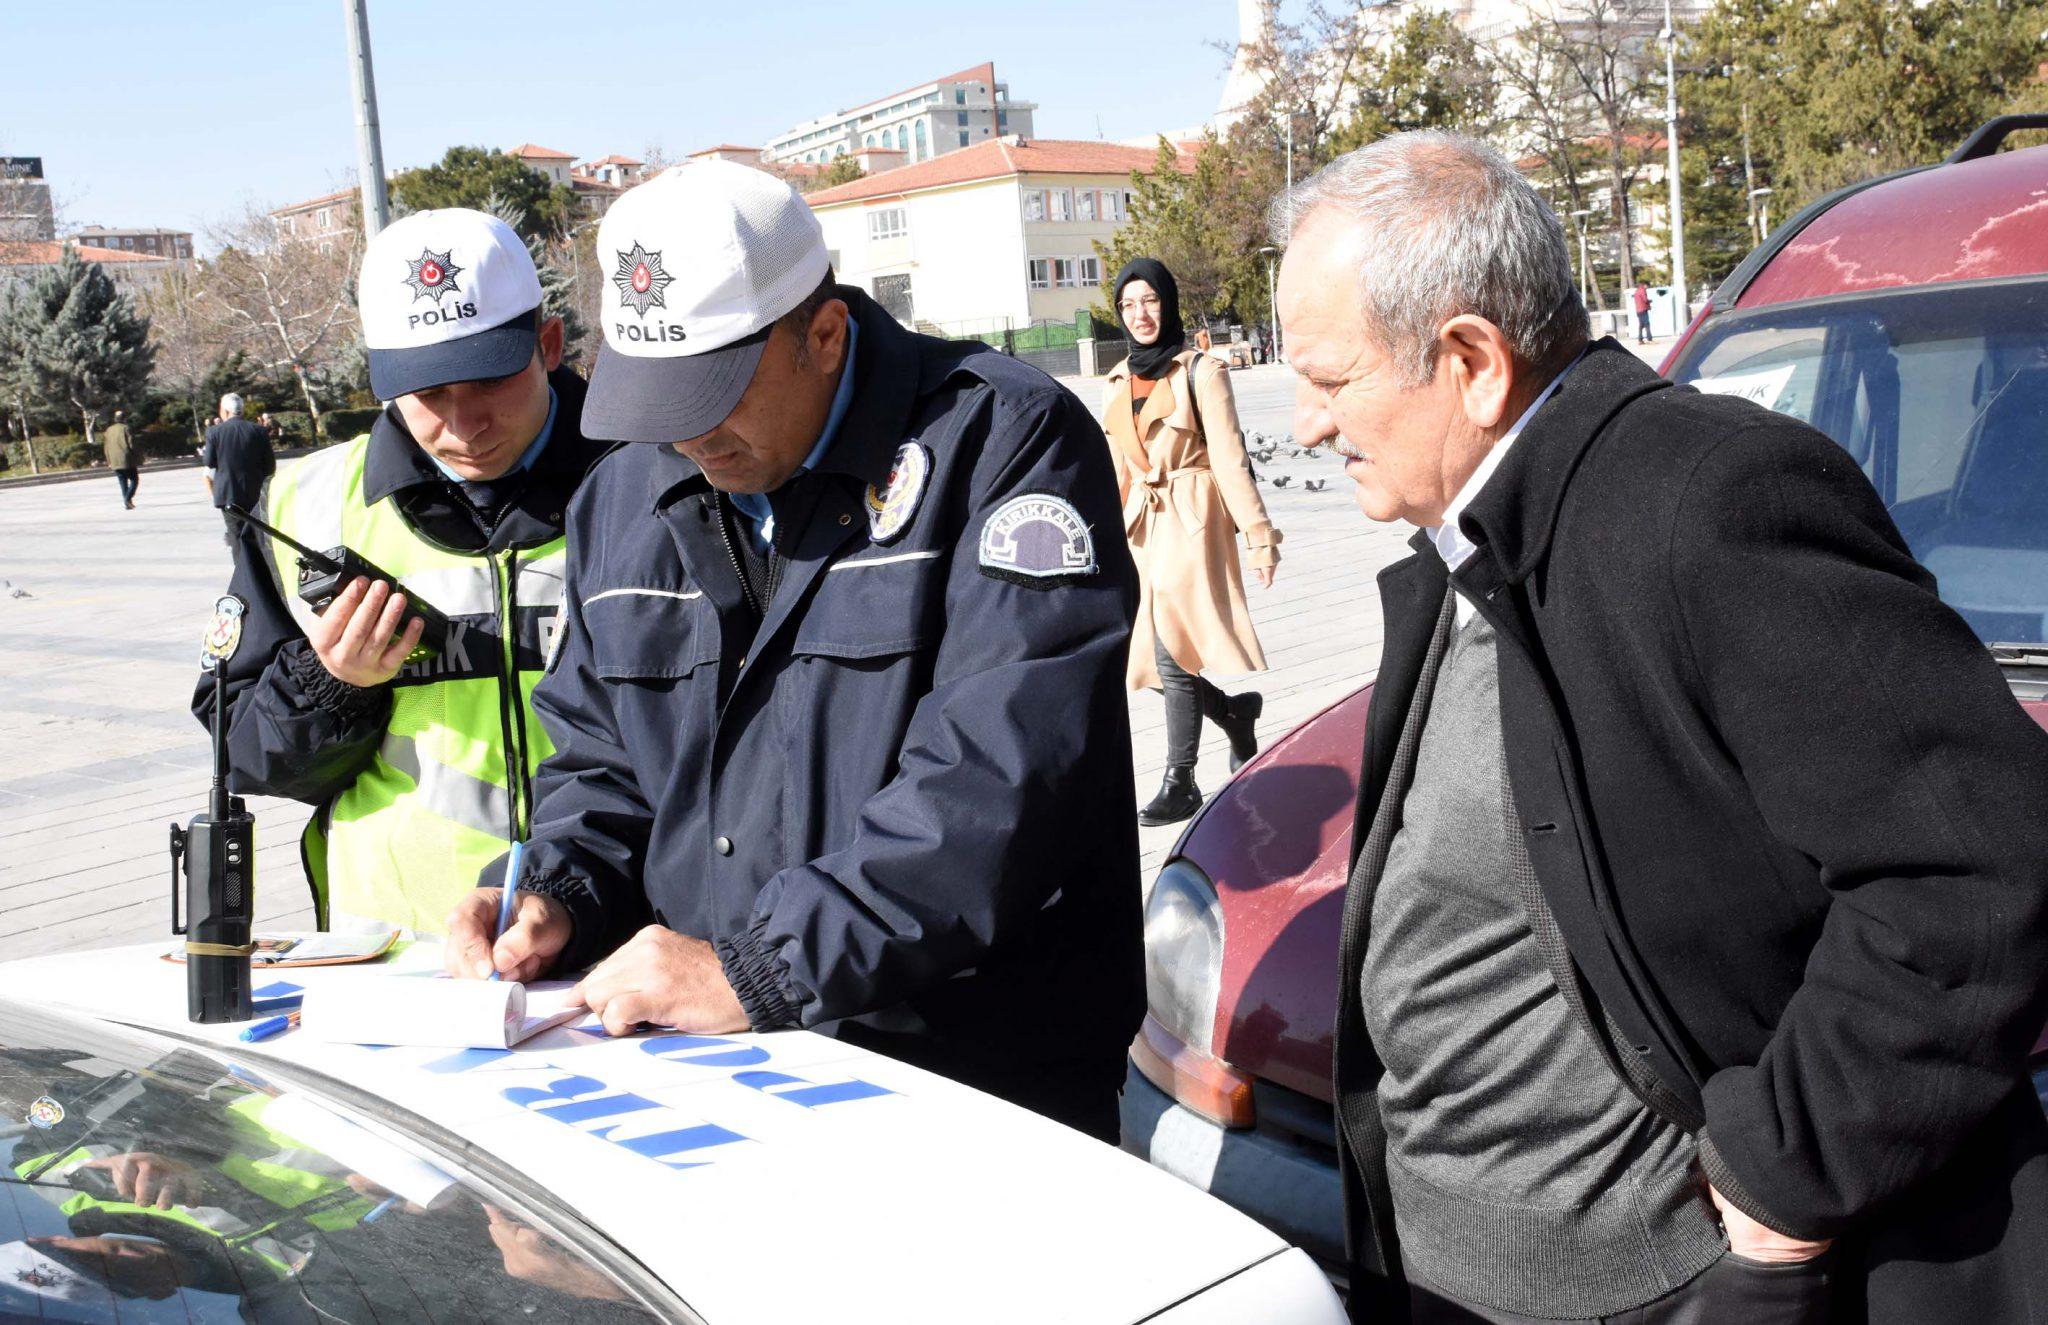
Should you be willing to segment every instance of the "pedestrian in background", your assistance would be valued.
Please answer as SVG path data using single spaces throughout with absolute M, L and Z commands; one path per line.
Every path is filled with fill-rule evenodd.
M 1646 281 L 1640 279 L 1632 292 L 1633 304 L 1637 319 L 1637 344 L 1643 344 L 1651 342 L 1650 316 L 1651 296 Z
M 139 482 L 136 453 L 129 428 L 125 422 L 125 411 L 116 409 L 113 421 L 101 434 L 107 466 L 116 476 L 121 498 L 126 509 L 134 509 L 134 498 Z
M 281 425 L 266 411 L 259 415 L 258 422 L 274 450 L 283 438 L 283 430 Z
M 275 454 L 263 427 L 242 417 L 243 401 L 239 394 L 229 393 L 219 399 L 220 421 L 208 429 L 202 454 L 209 494 L 216 509 L 232 505 L 251 511 L 260 505 L 264 486 L 276 470 Z M 224 541 L 232 547 L 239 530 L 239 520 L 223 511 L 226 528 Z
M 1166 699 L 1168 760 L 1160 791 L 1139 813 L 1140 824 L 1155 826 L 1189 819 L 1203 801 L 1193 773 L 1205 716 L 1224 730 L 1230 741 L 1233 771 L 1256 752 L 1255 724 L 1264 702 L 1256 691 L 1228 696 L 1202 675 L 1209 670 L 1239 673 L 1264 670 L 1267 665 L 1246 602 L 1234 535 L 1244 532 L 1255 579 L 1264 588 L 1273 582 L 1281 534 L 1272 524 L 1253 480 L 1226 367 L 1186 344 L 1174 278 L 1162 263 L 1140 257 L 1126 265 L 1115 280 L 1117 312 L 1134 349 L 1109 376 L 1103 422 L 1119 481 L 1126 533 L 1141 576 L 1141 598 L 1126 671 L 1129 689 L 1162 688 Z

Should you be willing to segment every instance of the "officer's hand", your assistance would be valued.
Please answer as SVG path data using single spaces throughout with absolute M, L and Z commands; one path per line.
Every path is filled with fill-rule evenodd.
M 1255 567 L 1252 572 L 1255 582 L 1263 589 L 1270 589 L 1275 579 L 1277 567 L 1273 565 Z
M 570 994 L 572 1002 L 579 1001 L 601 1017 L 608 1035 L 625 1035 L 643 1022 L 690 1032 L 716 1034 L 749 1030 L 750 1022 L 730 984 L 714 948 L 705 941 L 651 924 L 591 971 Z
M 202 1195 L 203 1185 L 197 1171 L 182 1161 L 151 1152 L 131 1152 L 93 1161 L 85 1167 L 108 1170 L 118 1197 L 137 1206 L 168 1210 L 179 1204 L 190 1204 Z
M 457 978 L 488 978 L 494 968 L 504 980 L 524 981 L 536 979 L 549 969 L 572 937 L 572 922 L 566 909 L 556 899 L 531 892 L 521 892 L 516 900 L 512 925 L 493 942 L 501 895 L 498 888 L 478 888 L 464 897 L 446 919 L 447 932 L 443 948 L 445 970 Z
M 308 627 L 307 635 L 314 652 L 328 672 L 342 682 L 366 689 L 390 682 L 419 641 L 425 622 L 416 617 L 399 633 L 407 602 L 403 593 L 394 595 L 386 582 L 357 577 Z

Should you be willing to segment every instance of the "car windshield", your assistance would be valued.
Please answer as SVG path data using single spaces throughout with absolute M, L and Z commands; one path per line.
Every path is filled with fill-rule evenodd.
M 1917 559 L 1935 575 L 1941 595 L 1987 643 L 2038 644 L 2048 640 L 2048 280 L 1857 294 L 1716 320 L 1688 345 L 1671 376 L 1704 390 L 1742 395 L 1819 427 L 1843 447 L 1870 478 Z
M 636 1321 L 657 1320 L 613 1277 L 545 1228 L 494 1203 L 481 1185 L 353 1121 L 315 1097 L 197 1051 L 151 1043 L 112 1028 L 53 1018 L 9 1005 L 0 1022 L 0 1320 L 260 1322 Z

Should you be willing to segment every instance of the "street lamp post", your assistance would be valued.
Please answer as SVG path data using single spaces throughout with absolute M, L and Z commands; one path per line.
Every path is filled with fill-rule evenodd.
M 1276 280 L 1276 264 L 1280 250 L 1271 246 L 1261 247 L 1259 252 L 1266 260 L 1269 282 L 1269 324 L 1274 360 L 1284 359 L 1284 351 L 1281 346 L 1277 309 Z
M 373 238 L 389 221 L 387 187 L 381 155 L 381 143 L 365 0 L 344 0 L 357 134 L 358 162 L 365 239 Z
M 1760 213 L 1759 242 L 1770 233 L 1768 197 L 1773 193 L 1772 187 L 1755 187 L 1749 190 L 1750 201 L 1753 215 Z
M 1690 302 L 1685 259 L 1679 136 L 1675 75 L 1676 34 L 1670 0 L 1664 0 L 1665 26 L 1663 35 L 1666 47 L 1667 99 L 1666 109 L 1671 225 L 1671 261 L 1673 285 L 1679 297 L 1679 327 L 1683 327 L 1691 322 Z
M 1580 291 L 1583 303 L 1590 308 L 1591 303 L 1590 284 L 1591 277 L 1589 264 L 1586 225 L 1586 220 L 1591 214 L 1591 209 L 1579 209 L 1569 213 L 1574 220 L 1578 234 L 1580 254 L 1579 275 Z

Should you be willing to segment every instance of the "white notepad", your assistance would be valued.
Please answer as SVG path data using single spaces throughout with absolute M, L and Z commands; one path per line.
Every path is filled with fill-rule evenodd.
M 310 1038 L 341 1043 L 461 1048 L 511 1048 L 546 1030 L 593 1016 L 584 1006 L 568 1002 L 574 981 L 541 981 L 528 984 L 450 978 L 443 974 L 388 975 L 368 973 L 330 981 L 305 993 L 299 1033 Z

